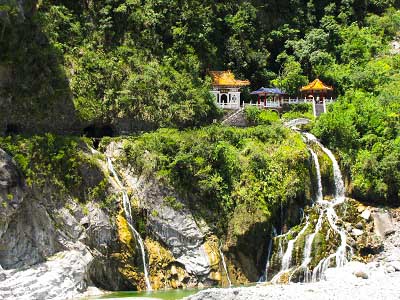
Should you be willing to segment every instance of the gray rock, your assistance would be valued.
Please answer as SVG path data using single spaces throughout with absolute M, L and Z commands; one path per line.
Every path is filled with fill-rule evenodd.
M 368 221 L 370 219 L 371 215 L 371 211 L 368 209 L 367 209 L 363 211 L 360 216 L 365 220 Z
M 360 270 L 358 271 L 357 271 L 353 273 L 356 277 L 364 279 L 368 279 L 368 274 L 365 272 Z
M 85 290 L 90 281 L 87 277 L 87 270 L 93 258 L 91 254 L 86 250 L 81 251 L 71 250 L 73 251 L 62 252 L 51 258 L 47 262 L 41 263 L 25 270 L 17 271 L 5 271 L 6 280 L 0 281 L 0 294 L 7 290 L 8 299 L 30 299 L 34 300 L 51 299 L 68 299 L 76 297 Z
M 353 228 L 351 233 L 352 233 L 353 236 L 359 236 L 363 234 L 363 231 L 359 229 Z
M 0 148 L 0 240 L 7 229 L 10 221 L 12 220 L 14 215 L 16 214 L 24 199 L 25 195 L 24 185 L 22 177 L 19 172 L 16 164 L 14 160 L 4 151 Z
M 156 238 L 164 243 L 170 249 L 177 261 L 183 264 L 188 272 L 197 276 L 206 275 L 210 272 L 210 265 L 209 260 L 204 248 L 205 235 L 209 230 L 206 224 L 200 220 L 195 220 L 191 212 L 185 206 L 184 201 L 165 188 L 155 180 L 147 178 L 137 178 L 129 174 L 126 170 L 123 174 L 129 185 L 135 191 L 137 196 L 140 200 L 140 206 L 147 209 L 150 212 L 158 212 L 155 214 L 150 214 L 148 221 L 149 229 Z M 164 198 L 172 195 L 182 207 L 181 209 L 175 209 L 169 206 L 165 203 Z
M 387 211 L 383 212 L 376 212 L 372 214 L 372 216 L 374 220 L 374 229 L 376 234 L 383 238 L 395 232 L 395 230 L 393 226 L 392 219 L 390 215 Z
M 356 224 L 355 227 L 357 229 L 362 230 L 364 227 L 362 223 L 360 222 Z
M 400 261 L 392 261 L 390 264 L 395 270 L 396 271 L 400 271 Z

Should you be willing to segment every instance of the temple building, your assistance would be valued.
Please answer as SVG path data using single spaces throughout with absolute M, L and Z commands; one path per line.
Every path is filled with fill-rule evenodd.
M 333 87 L 325 85 L 322 81 L 317 78 L 313 81 L 307 85 L 302 87 L 300 90 L 303 96 L 313 102 L 313 112 L 316 117 L 326 112 L 326 102 L 328 101 L 332 101 L 332 97 Z M 328 100 L 328 95 L 332 96 Z
M 219 107 L 229 109 L 240 109 L 240 94 L 241 96 L 240 88 L 251 85 L 248 80 L 237 80 L 232 72 L 228 70 L 229 71 L 209 71 L 212 78 L 212 89 L 211 93 L 214 95 L 216 103 Z

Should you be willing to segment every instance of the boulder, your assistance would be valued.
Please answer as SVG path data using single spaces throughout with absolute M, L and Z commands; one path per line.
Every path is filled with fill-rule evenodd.
M 396 271 L 400 271 L 400 261 L 392 261 L 390 264 L 395 270 Z
M 382 212 L 376 212 L 372 214 L 372 215 L 374 222 L 374 229 L 376 234 L 383 238 L 395 232 L 395 230 L 393 226 L 392 219 L 388 211 L 384 211 Z
M 368 279 L 369 278 L 368 274 L 364 271 L 362 270 L 358 270 L 360 271 L 356 271 L 353 273 L 356 277 L 364 279 Z
M 364 233 L 363 231 L 359 229 L 353 228 L 351 233 L 352 233 L 353 236 L 359 236 L 363 234 Z
M 360 222 L 359 222 L 355 225 L 355 229 L 356 228 L 360 230 L 362 230 L 364 227 L 362 223 Z
M 371 216 L 371 211 L 368 209 L 367 209 L 363 211 L 360 216 L 364 219 L 364 220 L 369 221 L 369 220 Z
M 0 294 L 7 299 L 30 299 L 34 300 L 51 299 L 68 299 L 76 297 L 86 289 L 89 283 L 87 275 L 87 270 L 93 258 L 89 251 L 88 252 L 84 247 L 82 251 L 73 250 L 59 253 L 55 256 L 50 258 L 47 262 L 41 263 L 25 270 L 16 270 L 4 271 L 6 279 L 0 282 Z
M 385 269 L 386 273 L 392 273 L 396 272 L 396 269 L 391 265 L 387 265 Z

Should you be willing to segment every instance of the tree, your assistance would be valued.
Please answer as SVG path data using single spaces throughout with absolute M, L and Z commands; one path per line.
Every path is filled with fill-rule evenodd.
M 308 81 L 306 76 L 302 75 L 302 71 L 301 64 L 295 60 L 294 56 L 286 56 L 284 63 L 282 65 L 282 71 L 279 75 L 278 78 L 271 81 L 273 85 L 283 89 L 287 93 L 291 95 L 296 95 L 298 92 L 300 87 L 305 85 Z M 282 57 L 285 55 L 281 56 Z

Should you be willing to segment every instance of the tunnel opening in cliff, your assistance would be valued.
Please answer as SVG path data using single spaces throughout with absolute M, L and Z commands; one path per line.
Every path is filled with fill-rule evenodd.
M 109 125 L 97 125 L 93 124 L 84 128 L 83 133 L 83 135 L 92 139 L 94 148 L 97 149 L 102 138 L 105 137 L 110 137 L 114 136 L 115 133 L 113 128 Z

